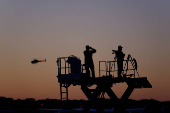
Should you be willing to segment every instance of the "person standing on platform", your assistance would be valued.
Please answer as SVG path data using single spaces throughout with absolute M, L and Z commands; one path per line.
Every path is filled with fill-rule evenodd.
M 88 45 L 86 45 L 86 50 L 84 52 L 85 60 L 85 64 L 86 74 L 90 76 L 90 72 L 89 67 L 91 69 L 92 77 L 95 78 L 94 65 L 92 57 L 93 52 L 94 53 L 96 53 L 96 50 Z
M 116 55 L 118 68 L 118 77 L 122 78 L 120 77 L 122 77 L 121 74 L 123 70 L 123 63 L 125 55 L 122 51 L 123 46 L 122 48 L 122 46 L 118 46 L 118 50 L 111 50 L 113 51 L 112 55 L 113 54 L 115 53 Z

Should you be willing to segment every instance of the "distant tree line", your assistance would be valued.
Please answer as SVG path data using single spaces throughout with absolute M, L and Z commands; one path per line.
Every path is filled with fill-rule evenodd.
M 83 108 L 86 104 L 89 101 L 85 100 L 73 100 L 63 101 L 55 99 L 50 99 L 36 100 L 32 98 L 28 98 L 23 100 L 24 99 L 19 99 L 15 100 L 11 98 L 1 97 L 0 98 L 0 110 L 15 109 L 29 109 L 42 108 L 59 109 L 66 109 L 79 108 Z M 166 101 L 162 102 L 155 100 L 152 99 L 148 100 L 147 99 L 139 100 L 140 101 L 136 100 L 128 99 L 125 103 L 126 108 L 144 108 L 146 104 L 151 104 L 154 110 L 155 109 L 160 109 L 164 106 L 170 106 L 170 101 Z M 99 99 L 97 100 L 96 101 L 97 105 L 105 109 L 112 108 L 117 104 L 117 103 L 112 100 L 108 99 Z

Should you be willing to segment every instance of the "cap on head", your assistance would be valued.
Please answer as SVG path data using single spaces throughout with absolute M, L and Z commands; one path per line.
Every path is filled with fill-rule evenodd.
M 118 49 L 122 49 L 123 48 L 120 44 L 118 47 Z
M 120 44 L 118 47 L 119 48 L 123 48 Z

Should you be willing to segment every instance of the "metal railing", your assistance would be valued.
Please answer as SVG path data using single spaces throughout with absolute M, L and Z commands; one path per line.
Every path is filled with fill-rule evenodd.
M 136 60 L 129 55 L 128 54 L 127 60 L 125 60 L 123 61 L 124 67 L 122 71 L 123 75 L 132 76 L 134 76 L 135 79 L 135 74 L 136 72 L 139 77 L 139 75 L 137 71 L 137 65 Z M 104 71 L 105 72 L 105 76 L 107 76 L 112 75 L 110 74 L 118 71 L 118 69 L 116 69 L 116 65 L 118 68 L 117 64 L 117 61 L 99 61 L 99 77 L 101 77 L 101 72 Z M 105 68 L 103 71 L 101 68 L 101 63 L 104 63 L 105 67 Z M 133 74 L 127 75 L 127 71 L 129 71 L 132 70 L 133 72 Z M 130 70 L 129 68 L 129 64 L 131 64 L 132 68 Z
M 71 67 L 69 63 L 65 62 L 68 60 L 68 57 L 61 57 L 57 58 L 57 59 L 56 63 L 57 61 L 58 71 L 58 75 L 65 74 L 69 74 L 71 71 L 70 72 Z M 64 66 L 62 67 L 62 60 L 64 60 Z M 64 73 L 62 73 L 62 68 L 64 70 Z M 67 72 L 68 72 L 69 73 L 67 73 Z

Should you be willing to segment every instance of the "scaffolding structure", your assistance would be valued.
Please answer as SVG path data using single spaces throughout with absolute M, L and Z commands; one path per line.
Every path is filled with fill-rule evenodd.
M 84 64 L 81 64 L 81 60 L 78 58 L 74 56 L 66 57 L 61 57 L 57 59 L 58 71 L 58 81 L 60 84 L 60 90 L 61 100 L 68 100 L 68 87 L 71 85 L 75 85 L 73 86 L 80 85 L 81 89 L 88 99 L 88 101 L 86 105 L 83 109 L 83 113 L 85 113 L 89 112 L 89 111 L 92 106 L 96 109 L 98 113 L 104 113 L 104 108 L 98 106 L 99 103 L 94 102 L 100 100 L 100 98 L 104 98 L 104 94 L 107 93 L 108 97 L 109 96 L 113 103 L 117 103 L 116 104 L 114 112 L 116 113 L 120 112 L 123 113 L 127 113 L 126 108 L 126 104 L 125 103 L 135 88 L 152 88 L 152 86 L 148 80 L 147 81 L 147 77 L 139 77 L 139 75 L 137 71 L 137 65 L 136 60 L 129 55 L 128 54 L 127 60 L 124 60 L 124 68 L 122 72 L 122 76 L 121 78 L 114 75 L 113 73 L 119 71 L 116 69 L 117 61 L 99 61 L 99 77 L 93 78 L 89 77 L 84 71 Z M 121 98 L 118 98 L 112 89 L 111 89 L 114 84 L 118 84 L 119 83 L 126 83 L 128 86 Z M 101 68 L 102 63 L 106 64 L 105 65 L 105 69 L 103 71 Z M 68 59 L 72 59 L 72 61 L 77 62 L 79 63 L 70 63 Z M 89 88 L 92 86 L 96 84 L 96 88 L 92 89 Z M 134 72 L 130 74 L 126 74 L 129 72 L 128 71 L 132 71 Z M 106 74 L 101 76 L 101 72 L 103 72 Z M 135 76 L 135 73 L 137 73 L 138 77 Z M 63 62 L 63 68 L 62 65 L 62 60 Z M 65 97 L 63 96 L 65 93 Z M 62 90 L 65 89 L 65 91 Z M 130 67 L 131 64 L 131 69 Z

